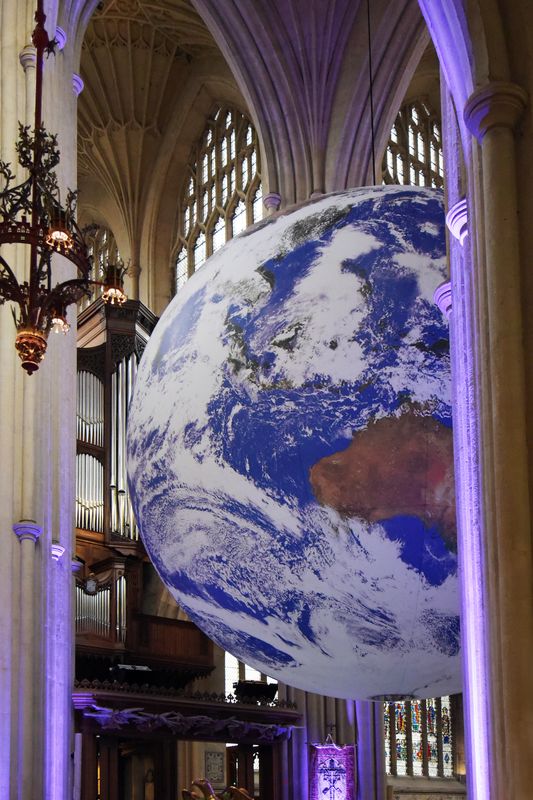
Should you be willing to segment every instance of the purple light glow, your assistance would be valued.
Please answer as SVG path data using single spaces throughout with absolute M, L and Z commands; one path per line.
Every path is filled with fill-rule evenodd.
M 473 800 L 486 800 L 490 795 L 490 704 L 485 617 L 487 612 L 485 589 L 486 581 L 483 545 L 483 517 L 476 393 L 475 389 L 474 324 L 468 309 L 473 307 L 469 250 L 463 251 L 458 241 L 451 240 L 451 259 L 454 278 L 452 305 L 454 309 L 450 317 L 450 338 L 452 358 L 452 373 L 454 420 L 454 451 L 458 531 L 458 543 L 461 583 L 464 692 L 465 696 L 465 726 L 469 791 Z
M 469 796 L 474 800 L 487 800 L 490 796 L 490 764 L 491 716 L 487 651 L 487 608 L 485 592 L 487 581 L 483 544 L 483 502 L 478 411 L 476 355 L 475 302 L 470 247 L 463 251 L 458 241 L 451 240 L 450 249 L 452 284 L 452 312 L 450 322 L 454 423 L 454 449 L 459 559 L 461 575 L 461 586 L 464 693 L 465 697 L 465 728 L 469 782 Z M 460 0 L 418 0 L 441 65 L 448 89 L 454 101 L 464 152 L 470 153 L 471 138 L 463 119 L 463 109 L 474 88 L 471 62 L 472 44 L 464 3 Z M 466 237 L 466 222 L 461 218 L 466 206 L 455 205 L 458 218 L 454 219 L 453 208 L 448 219 L 453 235 L 459 235 L 462 244 Z
M 311 763 L 311 785 L 310 800 L 354 800 L 355 779 L 354 766 L 355 760 L 354 745 L 341 747 L 331 744 L 329 745 L 316 745 L 312 746 Z

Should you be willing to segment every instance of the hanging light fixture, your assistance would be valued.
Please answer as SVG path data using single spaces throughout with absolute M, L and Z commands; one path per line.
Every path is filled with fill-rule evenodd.
M 108 264 L 105 270 L 105 275 L 103 283 L 104 289 L 102 296 L 104 302 L 109 305 L 122 305 L 127 301 L 127 296 L 124 291 L 124 277 L 127 273 L 127 269 L 122 262 L 115 264 Z
M 29 246 L 29 277 L 21 283 L 4 257 L 0 255 L 0 305 L 9 300 L 18 305 L 18 313 L 13 312 L 17 332 L 15 345 L 24 369 L 30 374 L 37 370 L 46 352 L 49 330 L 66 333 L 70 327 L 66 319 L 67 307 L 79 301 L 83 295 L 90 296 L 90 284 L 104 285 L 104 294 L 108 292 L 117 297 L 120 288 L 123 303 L 126 298 L 122 287 L 124 270 L 120 276 L 122 284 L 114 274 L 112 283 L 101 282 L 90 280 L 91 262 L 83 235 L 75 220 L 77 192 L 69 190 L 62 206 L 55 168 L 60 159 L 56 136 L 47 132 L 42 122 L 42 89 L 44 52 L 53 53 L 56 42 L 50 39 L 44 26 L 46 18 L 43 9 L 43 0 L 38 0 L 35 16 L 36 26 L 32 35 L 32 41 L 36 51 L 35 129 L 19 124 L 19 137 L 16 146 L 19 163 L 30 175 L 22 184 L 14 185 L 15 176 L 8 163 L 0 161 L 0 175 L 4 180 L 4 187 L 0 194 L 0 244 L 23 244 Z M 52 285 L 52 258 L 54 254 L 62 255 L 74 264 L 78 271 L 78 277 Z

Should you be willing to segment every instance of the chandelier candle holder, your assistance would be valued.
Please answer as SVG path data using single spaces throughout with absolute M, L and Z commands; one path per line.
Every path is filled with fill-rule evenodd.
M 54 52 L 56 41 L 50 39 L 44 26 L 46 17 L 43 11 L 43 0 L 38 0 L 32 41 L 36 51 L 36 80 L 34 129 L 19 123 L 19 137 L 16 148 L 19 164 L 30 174 L 24 182 L 15 185 L 15 176 L 9 164 L 0 160 L 0 175 L 4 180 L 4 186 L 0 194 L 0 244 L 21 244 L 29 246 L 29 277 L 21 283 L 4 257 L 0 254 L 0 305 L 10 300 L 18 306 L 18 313 L 13 311 L 17 331 L 15 346 L 28 375 L 36 371 L 45 355 L 49 332 L 67 333 L 70 327 L 66 318 L 68 306 L 77 302 L 85 295 L 90 296 L 90 285 L 95 284 L 104 285 L 104 295 L 108 294 L 108 302 L 124 302 L 123 281 L 124 270 L 108 268 L 110 281 L 107 286 L 107 271 L 104 282 L 91 280 L 91 263 L 83 234 L 75 219 L 77 191 L 68 190 L 63 207 L 55 169 L 60 160 L 57 137 L 46 130 L 42 121 L 43 56 Z M 52 257 L 55 253 L 63 256 L 76 266 L 78 277 L 52 285 Z
M 109 264 L 105 267 L 103 284 L 104 288 L 102 296 L 104 303 L 111 305 L 122 305 L 127 301 L 127 296 L 124 291 L 124 278 L 128 273 L 128 269 L 121 261 L 116 264 Z

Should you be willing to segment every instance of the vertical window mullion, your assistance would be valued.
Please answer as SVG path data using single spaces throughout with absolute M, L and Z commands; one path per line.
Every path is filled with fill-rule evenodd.
M 422 772 L 424 776 L 428 777 L 429 773 L 428 760 L 428 753 L 427 708 L 426 700 L 422 700 L 421 703 L 422 727 Z
M 412 733 L 412 725 L 411 702 L 407 701 L 405 704 L 406 720 L 406 730 L 407 770 L 407 774 L 412 777 L 413 774 L 413 756 Z
M 396 777 L 397 774 L 397 756 L 396 733 L 395 703 L 389 703 L 389 725 L 390 747 L 390 754 L 391 774 Z
M 436 718 L 437 748 L 437 771 L 439 777 L 443 777 L 444 773 L 443 760 L 443 747 L 442 724 L 442 702 L 440 697 L 436 699 L 436 709 L 437 713 Z

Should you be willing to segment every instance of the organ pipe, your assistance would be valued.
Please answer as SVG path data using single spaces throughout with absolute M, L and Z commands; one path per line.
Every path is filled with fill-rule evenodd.
M 76 456 L 76 526 L 82 529 L 103 532 L 104 497 L 103 492 L 103 467 L 99 460 L 90 454 L 81 453 Z
M 127 483 L 126 452 L 126 434 L 129 405 L 132 397 L 134 383 L 137 371 L 137 356 L 133 353 L 120 361 L 111 378 L 111 468 L 110 472 L 111 508 L 111 530 L 120 536 L 134 541 L 138 539 L 138 532 L 132 509 Z
M 105 638 L 109 638 L 111 632 L 110 627 L 110 615 L 111 585 L 100 586 L 95 594 L 86 592 L 84 585 L 80 583 L 76 583 L 76 612 L 75 617 L 76 633 L 81 634 L 92 634 Z
M 104 385 L 94 374 L 81 369 L 77 374 L 77 414 L 76 423 L 78 440 L 101 447 L 104 441 Z

